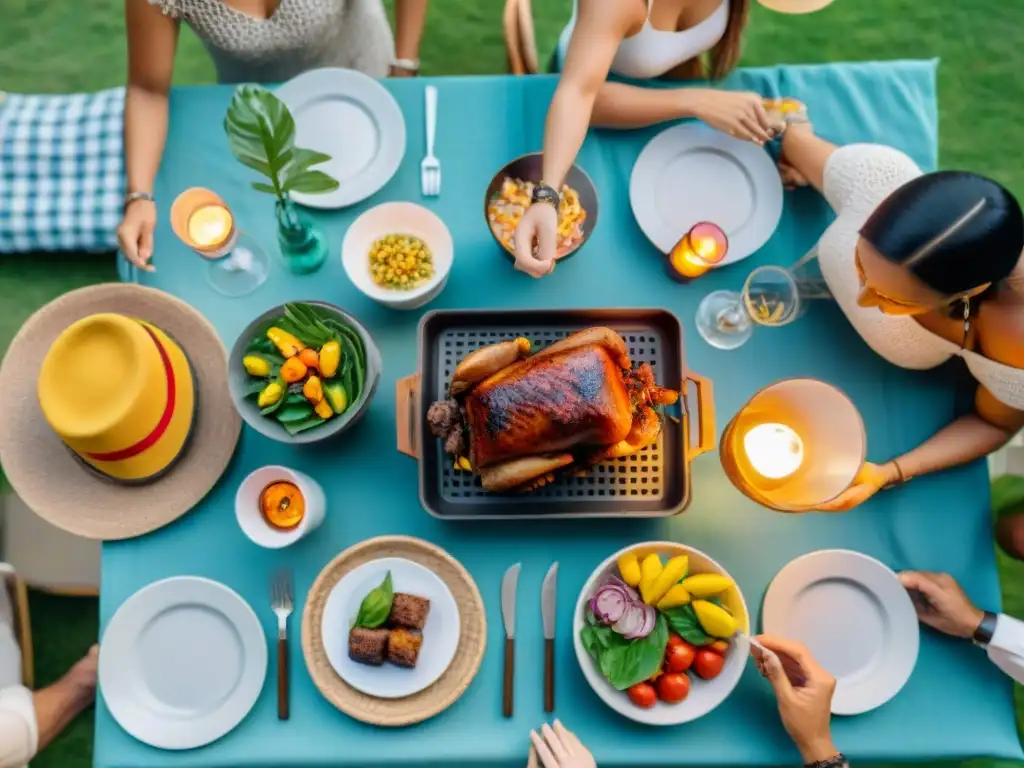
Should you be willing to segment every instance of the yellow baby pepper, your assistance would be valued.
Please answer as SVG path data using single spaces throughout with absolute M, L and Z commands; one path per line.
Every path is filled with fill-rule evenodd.
M 262 390 L 258 396 L 257 403 L 261 409 L 273 405 L 279 401 L 285 392 L 285 388 L 282 383 L 278 381 L 274 381 L 269 384 Z
M 339 342 L 332 340 L 323 345 L 319 353 L 319 369 L 322 375 L 327 378 L 333 377 L 337 372 L 340 360 L 341 352 L 341 348 Z
M 292 334 L 276 327 L 270 327 L 266 333 L 267 337 L 273 342 L 280 352 L 286 358 L 292 358 L 299 354 L 306 346 L 296 337 Z
M 319 378 L 315 376 L 310 376 L 303 385 L 303 394 L 310 403 L 315 406 L 324 398 L 324 392 Z
M 688 558 L 685 554 L 671 558 L 666 564 L 662 571 L 650 586 L 647 592 L 643 595 L 644 601 L 650 605 L 656 605 L 668 592 L 686 573 L 688 566 Z
M 663 565 L 658 555 L 653 553 L 646 556 L 641 563 L 641 578 L 639 586 L 641 596 L 646 604 L 647 598 L 656 579 L 660 576 L 663 569 Z
M 705 573 L 692 576 L 683 580 L 682 584 L 693 597 L 698 598 L 709 597 L 723 593 L 732 587 L 734 583 L 727 577 L 719 574 Z
M 687 590 L 680 584 L 676 584 L 670 588 L 666 594 L 659 600 L 656 607 L 663 611 L 667 609 L 688 604 L 691 600 L 691 597 Z
M 270 375 L 271 368 L 270 362 L 257 355 L 247 355 L 242 359 L 243 366 L 248 374 L 252 376 L 264 378 Z
M 317 415 L 324 419 L 329 419 L 334 415 L 330 405 L 326 399 L 322 399 L 315 407 L 314 410 Z
M 631 587 L 635 587 L 639 586 L 642 576 L 639 558 L 634 554 L 628 553 L 618 558 L 618 567 L 622 580 Z
M 692 605 L 700 625 L 707 634 L 718 638 L 727 639 L 733 636 L 738 628 L 738 622 L 730 613 L 720 606 L 705 600 L 694 600 Z

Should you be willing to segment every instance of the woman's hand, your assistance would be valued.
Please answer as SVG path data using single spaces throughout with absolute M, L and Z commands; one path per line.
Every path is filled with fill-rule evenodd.
M 388 77 L 393 78 L 406 78 L 415 77 L 418 73 L 412 70 L 391 65 L 389 68 Z
M 817 506 L 815 510 L 828 512 L 847 511 L 863 503 L 875 495 L 878 491 L 897 480 L 898 476 L 891 463 L 884 465 L 877 465 L 867 461 L 861 468 L 850 487 L 836 498 Z
M 737 138 L 751 141 L 762 146 L 776 136 L 776 132 L 763 105 L 763 97 L 756 93 L 737 92 L 711 89 L 701 89 L 697 96 L 693 111 L 695 116 L 712 127 Z
M 913 600 L 917 614 L 921 622 L 939 631 L 952 636 L 967 639 L 973 638 L 984 616 L 983 611 L 974 606 L 957 582 L 948 574 L 908 571 L 899 574 L 900 581 L 908 591 L 919 593 L 923 600 L 917 599 Z
M 596 763 L 592 755 L 581 743 L 576 736 L 565 728 L 559 721 L 555 720 L 553 728 L 545 723 L 542 727 L 539 735 L 535 730 L 530 733 L 532 744 L 527 768 L 538 768 L 538 757 L 543 768 L 596 768 Z
M 556 254 L 558 215 L 557 209 L 551 203 L 537 203 L 530 206 L 519 220 L 514 234 L 515 268 L 537 278 L 550 274 L 554 270 Z M 537 254 L 534 254 L 533 244 L 537 243 Z
M 149 262 L 153 252 L 153 235 L 156 223 L 156 205 L 150 200 L 138 199 L 131 202 L 125 210 L 122 221 L 118 228 L 117 233 L 120 248 L 127 260 L 142 270 L 151 272 L 155 269 Z
M 831 737 L 830 726 L 832 696 L 836 686 L 836 680 L 822 668 L 803 645 L 777 637 L 763 635 L 756 638 L 770 653 L 762 653 L 752 644 L 751 650 L 760 671 L 770 682 L 777 698 L 780 715 L 783 725 L 807 763 L 830 759 L 838 754 Z M 801 667 L 803 681 L 801 686 L 794 686 L 786 672 L 778 654 L 784 655 Z

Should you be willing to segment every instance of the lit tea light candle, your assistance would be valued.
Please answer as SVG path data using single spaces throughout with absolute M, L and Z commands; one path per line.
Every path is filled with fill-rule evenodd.
M 210 249 L 219 247 L 227 241 L 232 233 L 233 221 L 231 213 L 224 205 L 214 204 L 206 204 L 198 208 L 190 215 L 187 225 L 188 236 L 195 247 L 203 249 Z
M 724 259 L 728 249 L 728 238 L 719 226 L 709 222 L 700 222 L 692 227 L 672 249 L 666 258 L 666 267 L 671 277 L 681 282 L 687 282 L 704 274 Z
M 762 423 L 748 430 L 743 438 L 743 445 L 747 458 L 754 470 L 767 479 L 778 480 L 790 476 L 799 469 L 804 459 L 804 450 L 803 443 L 798 434 L 791 428 L 783 424 L 775 423 Z

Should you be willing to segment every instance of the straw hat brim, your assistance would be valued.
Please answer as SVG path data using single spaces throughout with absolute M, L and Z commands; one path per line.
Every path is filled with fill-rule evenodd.
M 826 7 L 831 4 L 834 0 L 758 0 L 760 4 L 769 9 L 781 13 L 794 14 L 804 14 L 818 11 Z
M 18 495 L 38 516 L 73 534 L 92 539 L 115 540 L 143 535 L 170 523 L 196 506 L 218 481 L 233 456 L 241 429 L 241 420 L 231 400 L 227 384 L 227 353 L 215 329 L 200 313 L 181 300 L 157 290 L 130 284 L 110 283 L 75 290 L 47 304 L 30 317 L 13 340 L 0 367 L 0 466 Z M 74 321 L 101 312 L 115 312 L 150 322 L 170 335 L 187 354 L 197 386 L 197 405 L 192 434 L 184 455 L 163 476 L 149 484 L 134 486 L 118 485 L 89 470 L 62 442 L 45 420 L 38 401 L 37 382 L 40 367 L 52 343 Z

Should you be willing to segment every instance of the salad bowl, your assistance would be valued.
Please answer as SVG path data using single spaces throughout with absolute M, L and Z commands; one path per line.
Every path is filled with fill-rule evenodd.
M 573 623 L 574 647 L 582 672 L 597 696 L 616 712 L 639 723 L 656 726 L 671 726 L 693 721 L 714 710 L 731 694 L 741 678 L 749 652 L 750 621 L 746 602 L 735 581 L 723 567 L 705 553 L 683 544 L 662 541 L 639 543 L 616 552 L 599 565 L 585 583 L 576 604 Z M 675 608 L 666 607 L 671 602 L 664 597 L 655 605 L 644 606 L 647 591 L 624 583 L 636 580 L 621 572 L 623 558 L 643 562 L 652 554 L 665 564 L 665 572 L 677 594 L 685 593 L 685 585 L 695 585 L 694 596 Z M 648 688 L 646 676 L 634 682 L 638 672 L 618 660 L 627 657 L 635 668 L 637 658 L 642 666 L 661 663 L 651 678 L 669 673 L 667 640 L 685 646 L 690 659 L 682 673 L 672 675 L 677 682 L 684 675 L 680 701 L 678 694 L 665 697 L 657 679 Z M 730 617 L 721 627 L 706 621 L 716 631 L 709 635 L 697 619 L 693 607 L 721 616 L 723 611 Z M 639 605 L 635 621 L 619 603 L 619 594 Z M 642 643 L 628 653 L 605 653 L 611 644 Z M 711 581 L 706 576 L 717 577 L 718 585 L 730 584 L 726 589 L 704 590 L 699 585 Z M 674 562 L 682 567 L 682 577 L 667 573 Z M 641 692 L 653 697 L 657 690 L 657 698 L 645 701 Z M 691 581 L 692 576 L 704 576 L 703 580 Z M 706 658 L 713 661 L 710 667 L 702 663 Z M 706 608 L 709 601 L 717 610 Z

